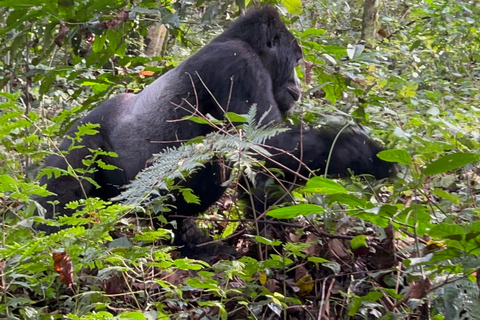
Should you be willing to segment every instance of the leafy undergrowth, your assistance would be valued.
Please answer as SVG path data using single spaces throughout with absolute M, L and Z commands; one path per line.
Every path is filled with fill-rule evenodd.
M 27 226 L 31 223 L 35 203 L 25 198 L 29 194 L 44 194 L 34 183 L 19 182 L 4 174 L 0 180 L 5 204 L 1 254 L 2 315 L 10 319 L 97 319 L 112 318 L 151 319 L 354 319 L 401 318 L 415 319 L 430 313 L 433 319 L 475 318 L 479 313 L 475 273 L 478 265 L 480 221 L 465 223 L 466 217 L 442 209 L 447 203 L 452 210 L 454 202 L 460 205 L 459 193 L 448 193 L 440 188 L 428 189 L 428 179 L 414 194 L 398 193 L 404 183 L 405 169 L 412 162 L 408 155 L 400 150 L 383 151 L 379 156 L 404 163 L 394 178 L 377 184 L 361 177 L 340 182 L 318 177 L 311 178 L 304 188 L 297 189 L 294 193 L 297 204 L 280 207 L 267 212 L 267 216 L 276 219 L 269 222 L 263 221 L 266 231 L 258 232 L 247 228 L 249 220 L 233 219 L 241 209 L 232 197 L 226 196 L 218 207 L 199 220 L 201 225 L 210 222 L 217 226 L 213 230 L 216 238 L 226 238 L 229 245 L 237 250 L 237 256 L 225 253 L 214 242 L 200 247 L 197 259 L 182 257 L 179 248 L 169 247 L 171 232 L 166 229 L 151 230 L 141 218 L 126 214 L 133 207 L 92 199 L 68 204 L 77 214 L 47 222 L 52 225 L 70 225 L 74 226 L 48 236 L 33 233 Z M 457 168 L 478 159 L 477 155 L 469 153 L 452 153 L 426 165 L 419 174 L 423 177 L 442 177 L 447 172 L 459 172 Z M 477 175 L 472 170 L 456 176 L 456 186 L 468 185 Z

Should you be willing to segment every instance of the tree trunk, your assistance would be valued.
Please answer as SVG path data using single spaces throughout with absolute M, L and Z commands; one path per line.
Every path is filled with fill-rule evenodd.
M 368 42 L 374 40 L 376 35 L 377 27 L 377 21 L 378 11 L 380 4 L 380 0 L 365 0 L 364 7 L 364 12 L 362 26 L 362 32 L 361 39 Z
M 146 37 L 147 43 L 145 50 L 145 54 L 150 58 L 157 56 L 161 56 L 163 48 L 167 34 L 167 29 L 164 24 L 159 23 L 155 23 L 148 28 L 148 33 Z M 152 63 L 149 65 L 155 65 L 158 63 Z

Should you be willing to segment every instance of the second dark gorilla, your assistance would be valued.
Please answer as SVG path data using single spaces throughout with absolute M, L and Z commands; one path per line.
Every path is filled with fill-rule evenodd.
M 93 136 L 85 136 L 82 142 L 84 148 L 72 150 L 66 157 L 50 156 L 44 165 L 66 169 L 68 163 L 74 168 L 83 168 L 82 160 L 90 153 L 88 149 L 100 149 L 118 153 L 118 158 L 106 157 L 103 161 L 122 169 L 111 171 L 99 169 L 92 178 L 101 186 L 99 190 L 85 180 L 82 187 L 73 177 L 65 176 L 56 179 L 43 177 L 40 182 L 57 195 L 44 198 L 38 201 L 47 209 L 47 218 L 53 218 L 53 211 L 47 201 L 59 200 L 58 211 L 62 214 L 70 214 L 64 207 L 66 203 L 88 196 L 97 196 L 103 199 L 108 199 L 119 194 L 119 187 L 128 183 L 143 169 L 151 156 L 167 147 L 176 146 L 197 136 L 206 135 L 213 128 L 180 118 L 192 115 L 209 115 L 222 120 L 225 112 L 246 113 L 252 105 L 256 105 L 258 118 L 270 110 L 263 123 L 282 122 L 282 116 L 292 108 L 300 96 L 300 89 L 294 68 L 302 58 L 302 51 L 292 35 L 286 28 L 276 11 L 269 7 L 249 11 L 246 16 L 238 19 L 223 33 L 177 67 L 163 75 L 138 94 L 122 94 L 104 102 L 73 127 L 66 135 L 73 136 L 81 123 L 96 123 L 100 125 L 99 133 Z M 390 166 L 380 161 L 375 155 L 381 149 L 366 137 L 343 135 L 337 144 L 333 155 L 331 173 L 346 174 L 349 168 L 357 174 L 369 173 L 381 179 L 390 173 Z M 304 159 L 308 158 L 312 169 L 323 169 L 335 132 L 310 130 L 303 137 L 297 127 L 272 139 L 268 143 L 275 147 L 298 153 L 300 149 L 292 150 L 304 140 Z M 175 203 L 182 214 L 196 214 L 216 201 L 223 191 L 221 187 L 211 189 L 210 185 L 214 185 L 218 169 L 214 164 L 194 176 L 186 185 L 198 195 L 202 202 L 200 206 L 186 204 L 180 199 Z M 299 166 L 288 159 L 280 157 L 280 161 L 294 170 Z M 67 150 L 71 141 L 65 138 L 59 150 Z M 56 229 L 41 224 L 38 229 L 52 232 Z

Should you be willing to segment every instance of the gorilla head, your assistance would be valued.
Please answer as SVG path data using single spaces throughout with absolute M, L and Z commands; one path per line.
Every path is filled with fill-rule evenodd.
M 259 56 L 265 68 L 269 73 L 272 80 L 273 91 L 277 105 L 281 112 L 285 113 L 292 109 L 296 101 L 301 97 L 300 84 L 294 70 L 295 66 L 303 59 L 302 50 L 293 36 L 285 26 L 277 12 L 273 9 L 268 7 L 261 10 L 255 10 L 251 11 L 244 17 L 239 19 L 230 26 L 223 34 L 216 38 L 213 42 L 217 41 L 221 42 L 236 39 L 249 44 Z

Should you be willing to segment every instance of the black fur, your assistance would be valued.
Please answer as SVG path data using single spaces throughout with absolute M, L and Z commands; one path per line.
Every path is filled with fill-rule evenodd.
M 127 184 L 145 167 L 148 159 L 168 146 L 176 146 L 182 142 L 212 131 L 211 127 L 180 119 L 189 115 L 209 114 L 218 119 L 223 119 L 224 112 L 246 113 L 252 105 L 256 104 L 258 118 L 270 109 L 262 123 L 282 122 L 282 116 L 292 108 L 300 96 L 300 87 L 294 68 L 302 57 L 301 49 L 290 32 L 286 28 L 276 11 L 271 8 L 251 10 L 246 16 L 238 19 L 222 34 L 177 67 L 163 75 L 138 94 L 122 94 L 104 102 L 78 123 L 100 123 L 99 133 L 94 136 L 86 136 L 82 143 L 86 148 L 72 150 L 66 160 L 75 168 L 81 168 L 83 158 L 89 154 L 88 148 L 116 152 L 119 158 L 104 158 L 104 162 L 118 166 L 121 170 L 109 171 L 99 170 L 92 178 L 102 187 L 98 189 L 85 181 L 83 187 L 88 196 L 97 196 L 105 200 L 119 194 L 118 187 Z M 390 167 L 374 156 L 381 149 L 364 135 L 343 134 L 336 145 L 329 173 L 346 175 L 348 167 L 356 173 L 371 173 L 379 179 L 389 174 Z M 303 160 L 313 169 L 323 169 L 336 130 L 310 130 L 301 135 L 298 127 L 269 140 L 272 146 L 286 149 L 299 156 L 301 142 L 303 141 Z M 186 203 L 180 199 L 175 203 L 182 214 L 194 215 L 216 201 L 224 191 L 218 180 L 219 165 L 211 164 L 190 179 L 187 186 L 193 189 L 203 202 L 200 206 Z M 44 176 L 39 182 L 58 195 L 38 200 L 47 210 L 46 218 L 53 218 L 53 211 L 47 201 L 57 199 L 61 202 L 57 209 L 61 214 L 70 214 L 64 207 L 66 203 L 83 197 L 83 190 L 72 177 L 48 178 Z M 62 157 L 50 156 L 44 164 L 65 169 L 67 165 Z M 277 160 L 294 170 L 298 169 L 298 162 L 280 154 Z M 59 150 L 66 150 L 70 144 L 70 140 L 64 139 Z M 40 224 L 37 229 L 51 232 L 56 230 Z M 73 135 L 77 129 L 75 125 L 66 135 Z M 287 174 L 287 179 L 294 179 Z

